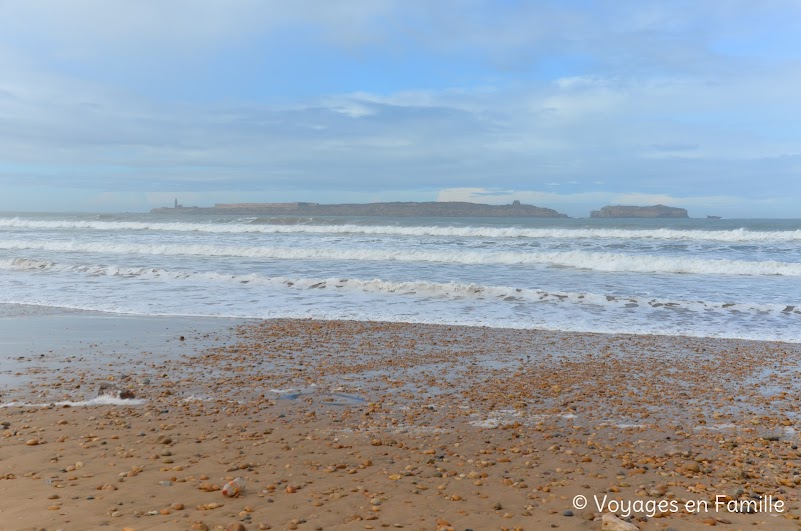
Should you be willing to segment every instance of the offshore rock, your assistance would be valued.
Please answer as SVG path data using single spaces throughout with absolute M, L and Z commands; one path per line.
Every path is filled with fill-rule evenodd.
M 664 205 L 642 206 L 627 206 L 620 205 L 616 206 L 605 206 L 600 210 L 591 212 L 591 218 L 688 218 L 688 213 L 686 209 L 666 206 Z

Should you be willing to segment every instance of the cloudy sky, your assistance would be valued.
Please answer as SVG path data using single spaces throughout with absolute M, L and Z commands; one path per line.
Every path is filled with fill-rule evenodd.
M 693 216 L 801 217 L 801 2 L 794 0 L 551 0 L 138 0 L 0 0 L 0 210 L 142 211 L 170 203 L 175 195 L 186 205 L 236 201 L 283 201 L 356 202 L 398 200 L 465 200 L 501 204 L 516 199 L 579 216 L 605 204 L 668 204 L 686 207 Z

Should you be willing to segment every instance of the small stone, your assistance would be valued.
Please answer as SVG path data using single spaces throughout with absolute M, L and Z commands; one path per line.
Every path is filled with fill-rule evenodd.
M 562 516 L 570 517 L 574 516 L 574 515 L 573 511 L 569 510 L 567 510 L 562 513 L 564 515 Z
M 135 394 L 131 391 L 127 389 L 123 389 L 111 383 L 104 382 L 100 384 L 98 391 L 98 396 L 109 396 L 114 398 L 123 399 L 131 399 L 135 398 Z
M 602 531 L 639 531 L 639 528 L 635 525 L 620 519 L 611 513 L 605 513 L 602 517 Z

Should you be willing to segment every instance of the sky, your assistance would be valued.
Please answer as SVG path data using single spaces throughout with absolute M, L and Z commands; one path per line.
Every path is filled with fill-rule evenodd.
M 0 211 L 143 211 L 173 203 L 207 206 L 217 202 L 299 201 L 340 202 L 462 200 L 498 204 L 519 200 L 582 218 L 605 204 L 664 204 L 687 208 L 693 217 L 801 217 L 801 31 L 801 2 L 794 0 L 530 0 L 70 0 L 0 0 Z

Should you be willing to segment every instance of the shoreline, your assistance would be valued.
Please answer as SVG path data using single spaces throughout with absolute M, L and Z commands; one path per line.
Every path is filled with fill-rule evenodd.
M 79 308 L 20 303 L 0 303 L 0 326 L 4 317 L 16 317 L 65 314 L 88 317 L 152 320 L 167 321 L 191 321 L 198 320 L 205 323 L 224 322 L 236 324 L 255 324 L 274 321 L 292 321 L 330 323 L 342 322 L 347 323 L 366 323 L 491 330 L 500 332 L 509 331 L 535 332 L 580 335 L 619 336 L 642 338 L 659 338 L 694 339 L 716 341 L 732 341 L 775 344 L 801 345 L 801 339 L 797 342 L 780 339 L 776 339 L 701 335 L 642 332 L 601 331 L 551 328 L 532 326 L 510 326 L 506 327 L 472 323 L 456 324 L 443 322 L 413 321 L 369 320 L 353 318 L 325 318 L 301 316 L 271 317 L 263 317 L 223 315 L 187 314 L 152 314 L 117 312 Z M 21 314 L 14 313 L 14 308 L 19 309 Z
M 220 529 L 241 524 L 247 529 L 377 529 L 385 525 L 415 529 L 537 529 L 553 525 L 563 529 L 601 529 L 601 510 L 571 506 L 574 496 L 631 502 L 714 501 L 719 494 L 737 501 L 769 496 L 786 504 L 783 512 L 731 513 L 727 512 L 635 514 L 631 522 L 642 529 L 727 527 L 797 528 L 801 422 L 796 368 L 801 364 L 801 344 L 658 336 L 632 336 L 350 321 L 283 320 L 231 322 L 213 332 L 202 323 L 184 329 L 185 341 L 175 341 L 177 320 L 165 319 L 170 341 L 156 335 L 145 339 L 161 345 L 158 356 L 112 354 L 112 365 L 69 362 L 70 371 L 35 368 L 30 375 L 43 404 L 65 398 L 75 401 L 97 394 L 98 385 L 106 381 L 132 391 L 144 403 L 71 407 L 4 407 L 0 415 L 9 425 L 0 431 L 0 517 L 17 528 L 90 529 L 103 525 L 143 529 Z M 249 483 L 241 498 L 224 498 L 217 489 L 238 475 Z M 84 342 L 93 342 L 89 325 Z

